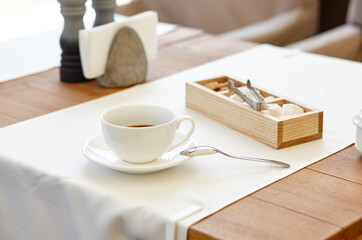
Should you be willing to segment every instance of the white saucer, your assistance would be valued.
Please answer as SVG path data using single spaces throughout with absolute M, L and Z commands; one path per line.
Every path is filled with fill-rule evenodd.
M 150 173 L 177 166 L 189 160 L 190 157 L 180 155 L 179 152 L 187 148 L 196 146 L 195 139 L 191 138 L 180 146 L 166 153 L 156 160 L 150 163 L 142 164 L 133 164 L 126 162 L 117 156 L 107 147 L 101 134 L 92 138 L 86 142 L 83 146 L 82 151 L 86 158 L 87 158 L 91 161 L 104 167 L 128 173 Z M 175 141 L 176 142 L 180 141 L 185 135 L 180 132 L 176 132 Z

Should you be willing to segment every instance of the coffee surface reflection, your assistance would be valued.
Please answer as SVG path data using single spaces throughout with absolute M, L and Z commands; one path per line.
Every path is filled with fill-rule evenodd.
M 127 126 L 130 127 L 138 128 L 147 127 L 151 127 L 156 125 L 130 125 L 132 126 Z

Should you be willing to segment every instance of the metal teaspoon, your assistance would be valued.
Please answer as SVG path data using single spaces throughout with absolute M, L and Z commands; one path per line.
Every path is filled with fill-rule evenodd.
M 197 147 L 192 147 L 187 149 L 180 152 L 180 155 L 192 157 L 195 156 L 209 155 L 212 154 L 219 153 L 232 158 L 244 160 L 255 161 L 261 162 L 274 164 L 282 167 L 289 168 L 290 166 L 289 164 L 282 162 L 274 160 L 258 158 L 250 157 L 236 156 L 228 154 L 214 147 L 208 146 L 195 146 Z

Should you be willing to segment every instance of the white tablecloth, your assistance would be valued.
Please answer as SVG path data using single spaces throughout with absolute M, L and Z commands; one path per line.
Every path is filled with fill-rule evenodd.
M 289 50 L 263 45 L 148 84 L 141 85 L 92 101 L 0 129 L 0 222 L 0 239 L 174 239 L 186 239 L 187 229 L 191 224 L 235 201 L 267 185 L 344 148 L 354 142 L 355 129 L 351 119 L 362 106 L 362 64 L 304 53 L 290 54 Z M 134 175 L 106 169 L 88 161 L 81 153 L 83 143 L 100 132 L 100 113 L 108 107 L 126 103 L 151 103 L 171 107 L 180 115 L 189 114 L 196 122 L 196 129 L 193 138 L 201 145 L 213 145 L 230 153 L 276 159 L 290 163 L 291 169 L 275 168 L 265 164 L 229 159 L 220 155 L 197 157 L 180 166 L 152 174 Z M 324 111 L 324 134 L 323 139 L 279 150 L 272 149 L 195 111 L 185 107 L 184 81 L 199 80 L 225 74 L 249 78 L 257 85 Z

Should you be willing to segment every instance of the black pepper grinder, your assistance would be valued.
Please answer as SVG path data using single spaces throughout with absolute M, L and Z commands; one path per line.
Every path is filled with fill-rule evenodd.
M 64 19 L 64 26 L 63 31 L 60 38 L 60 44 L 62 51 L 61 58 L 60 77 L 61 81 L 68 82 L 83 82 L 87 80 L 83 75 L 80 58 L 78 40 L 78 31 L 84 28 L 83 19 L 86 9 L 85 4 L 86 0 L 57 0 L 61 5 L 61 13 Z
M 98 26 L 104 24 L 109 23 L 114 21 L 114 14 L 116 7 L 116 0 L 93 0 L 92 2 L 92 6 L 94 9 L 96 13 L 96 18 L 94 24 L 94 26 Z
M 60 39 L 60 44 L 62 51 L 61 58 L 60 77 L 61 81 L 74 83 L 79 82 L 85 82 L 91 80 L 85 78 L 82 71 L 79 49 L 79 44 L 78 33 L 80 29 L 84 29 L 83 17 L 86 10 L 85 4 L 86 0 L 57 0 L 61 5 L 61 13 L 64 19 L 64 27 Z M 116 7 L 115 0 L 93 0 L 93 7 L 95 8 L 96 14 L 95 26 L 114 21 L 114 11 Z

